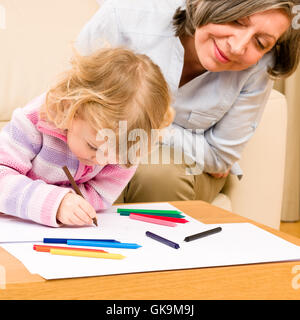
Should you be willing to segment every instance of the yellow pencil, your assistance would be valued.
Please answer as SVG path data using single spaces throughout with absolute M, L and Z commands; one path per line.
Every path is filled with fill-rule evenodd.
M 56 255 L 76 256 L 83 257 L 99 258 L 110 259 L 122 259 L 126 257 L 120 254 L 107 253 L 99 252 L 84 251 L 74 250 L 54 249 L 50 249 L 50 253 Z

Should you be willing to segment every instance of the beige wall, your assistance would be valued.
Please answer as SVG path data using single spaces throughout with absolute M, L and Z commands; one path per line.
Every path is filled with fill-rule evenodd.
M 9 119 L 14 108 L 23 106 L 31 99 L 46 90 L 56 77 L 57 73 L 65 69 L 70 57 L 71 53 L 72 44 L 81 29 L 98 8 L 97 0 L 0 0 L 0 12 L 5 11 L 5 27 L 0 23 L 0 89 L 0 119 L 5 121 Z

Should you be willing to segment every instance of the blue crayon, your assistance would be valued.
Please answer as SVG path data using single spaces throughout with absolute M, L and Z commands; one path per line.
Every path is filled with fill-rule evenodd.
M 104 247 L 117 248 L 136 249 L 142 246 L 139 245 L 134 243 L 122 243 L 103 241 L 94 241 L 76 240 L 68 240 L 67 243 L 68 245 L 87 246 Z
M 44 238 L 43 241 L 45 243 L 52 243 L 63 244 L 67 244 L 67 241 L 70 240 L 87 241 L 96 241 L 109 242 L 118 243 L 120 242 L 112 239 L 78 239 L 60 238 Z

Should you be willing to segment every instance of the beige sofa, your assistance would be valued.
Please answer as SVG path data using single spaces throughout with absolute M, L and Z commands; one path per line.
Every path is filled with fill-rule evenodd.
M 246 147 L 239 162 L 243 170 L 244 174 L 243 178 L 239 181 L 235 176 L 230 176 L 222 192 L 213 202 L 213 204 L 234 212 L 238 214 L 264 224 L 277 229 L 280 227 L 281 213 L 284 179 L 285 157 L 287 122 L 287 105 L 285 97 L 276 90 L 272 90 L 270 97 L 268 101 L 260 124 L 255 134 Z
M 24 106 L 29 100 L 46 90 L 51 83 L 55 80 L 55 76 L 67 66 L 71 53 L 72 43 L 83 26 L 98 8 L 97 0 L 13 0 L 0 0 L 0 41 L 1 45 L 0 62 L 0 128 L 10 119 L 12 112 L 15 108 Z M 214 204 L 275 228 L 279 228 L 283 185 L 285 149 L 286 115 L 286 102 L 284 96 L 273 90 L 261 123 L 254 137 L 248 145 L 240 162 L 245 174 L 243 179 L 239 181 L 234 177 L 230 177 L 229 181 L 221 194 L 215 199 Z

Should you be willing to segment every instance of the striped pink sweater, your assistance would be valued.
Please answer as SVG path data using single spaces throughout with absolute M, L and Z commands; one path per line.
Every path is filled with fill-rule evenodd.
M 45 99 L 45 93 L 32 101 L 23 108 L 16 109 L 13 114 L 12 119 L 3 129 L 0 133 L 0 212 L 26 219 L 42 224 L 55 227 L 59 226 L 56 220 L 57 211 L 62 199 L 68 192 L 73 191 L 62 168 L 65 164 L 69 169 L 85 198 L 92 204 L 96 211 L 110 206 L 125 187 L 135 172 L 135 167 L 127 169 L 117 165 L 95 166 L 86 166 L 80 163 L 68 148 L 66 136 L 64 132 L 39 119 L 39 110 Z

